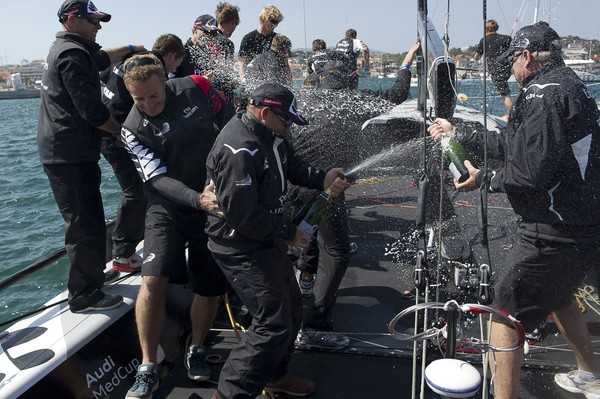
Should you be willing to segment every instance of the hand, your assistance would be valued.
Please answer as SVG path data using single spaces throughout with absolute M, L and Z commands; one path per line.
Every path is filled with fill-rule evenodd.
M 324 182 L 324 188 L 331 188 L 331 195 L 334 197 L 338 195 L 342 192 L 347 188 L 348 184 L 345 178 L 341 179 L 337 179 L 339 176 L 344 174 L 344 170 L 341 168 L 333 168 L 326 174 Z
M 201 209 L 210 214 L 223 219 L 224 215 L 220 209 L 217 200 L 215 193 L 215 187 L 214 183 L 211 179 L 207 186 L 206 186 L 199 199 Z
M 452 138 L 455 134 L 455 128 L 450 122 L 445 119 L 441 118 L 436 118 L 436 120 L 428 127 L 428 131 L 434 140 L 439 140 L 442 136 L 446 135 Z
M 454 181 L 455 188 L 459 191 L 471 191 L 480 188 L 476 181 L 477 176 L 480 171 L 479 169 L 475 168 L 469 160 L 464 160 L 464 164 L 467 168 L 469 172 L 469 178 L 460 184 L 456 178 Z
M 308 245 L 312 237 L 299 228 L 296 228 L 294 239 L 290 241 L 285 241 L 285 244 L 292 247 L 302 248 L 306 248 Z
M 147 51 L 145 47 L 146 46 L 139 44 L 141 45 L 133 45 L 134 48 L 136 53 L 138 52 Z
M 415 53 L 419 50 L 420 50 L 421 46 L 420 42 L 416 42 L 409 50 L 406 55 L 404 59 L 403 64 L 408 64 L 409 66 L 412 64 L 414 57 Z

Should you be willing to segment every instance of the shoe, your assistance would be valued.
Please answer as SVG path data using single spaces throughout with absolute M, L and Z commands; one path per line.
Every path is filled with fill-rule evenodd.
M 288 394 L 287 395 L 300 397 L 303 396 L 307 396 L 315 392 L 316 388 L 314 383 L 312 381 L 295 376 L 291 374 L 287 374 L 278 380 L 272 383 L 268 383 L 265 388 L 274 393 L 281 392 Z
M 352 254 L 358 251 L 358 246 L 356 242 L 350 242 L 350 248 L 349 253 Z
M 135 253 L 130 257 L 114 257 L 112 269 L 116 271 L 127 273 L 135 273 L 140 272 L 143 263 L 143 259 Z
M 559 373 L 555 375 L 555 382 L 562 388 L 573 393 L 583 393 L 587 399 L 600 399 L 600 378 L 593 381 L 586 381 L 581 378 L 577 370 L 573 370 L 568 373 Z
M 208 381 L 211 376 L 211 369 L 207 363 L 205 354 L 206 350 L 204 346 L 192 346 L 192 349 L 187 352 L 184 363 L 185 366 L 188 371 L 188 378 L 195 381 Z
M 72 313 L 78 313 L 97 310 L 109 310 L 120 306 L 123 302 L 123 297 L 119 295 L 108 295 L 99 290 L 94 290 L 89 293 L 70 299 L 69 302 L 69 307 Z
M 159 378 L 155 369 L 155 365 L 151 363 L 142 364 L 138 367 L 134 384 L 127 393 L 125 399 L 151 399 L 154 391 L 158 388 L 159 382 Z
M 300 272 L 299 278 L 298 282 L 301 294 L 305 297 L 312 295 L 315 282 L 315 275 L 311 273 L 309 278 L 304 277 L 304 272 Z
M 106 286 L 114 282 L 120 277 L 120 273 L 117 271 L 113 269 L 109 269 L 108 271 L 104 272 L 104 281 L 103 286 Z
M 304 332 L 300 330 L 296 342 L 298 348 L 315 348 L 335 350 L 343 349 L 349 345 L 349 338 L 346 336 L 328 331 Z

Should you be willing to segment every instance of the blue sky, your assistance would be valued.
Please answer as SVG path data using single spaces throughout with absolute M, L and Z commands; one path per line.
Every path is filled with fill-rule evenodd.
M 416 39 L 416 0 L 282 0 L 271 2 L 280 8 L 285 18 L 276 31 L 290 37 L 294 48 L 309 46 L 314 38 L 322 38 L 332 47 L 341 38 L 348 27 L 356 28 L 360 38 L 372 49 L 395 53 L 406 51 Z M 185 41 L 190 36 L 192 24 L 197 16 L 207 13 L 213 14 L 218 1 L 180 0 L 93 0 L 100 10 L 112 14 L 112 20 L 103 26 L 96 39 L 106 48 L 132 43 L 151 47 L 156 37 L 164 33 L 175 33 Z M 52 0 L 4 1 L 2 7 L 3 18 L 0 27 L 0 64 L 17 63 L 24 59 L 32 60 L 45 57 L 56 32 L 61 29 L 55 15 L 62 1 Z M 600 0 L 547 0 L 540 3 L 550 3 L 549 22 L 561 36 L 573 35 L 600 40 Z M 450 0 L 449 27 L 450 47 L 463 47 L 476 44 L 481 37 L 483 8 L 481 0 Z M 500 33 L 510 33 L 521 9 L 526 9 L 522 22 L 529 25 L 533 19 L 536 0 L 488 0 L 487 17 L 496 19 L 500 25 Z M 230 0 L 240 7 L 242 21 L 232 38 L 237 50 L 244 34 L 256 28 L 258 13 L 270 1 L 242 0 Z M 440 35 L 444 32 L 447 0 L 429 0 L 429 14 Z M 540 11 L 541 18 L 548 14 Z

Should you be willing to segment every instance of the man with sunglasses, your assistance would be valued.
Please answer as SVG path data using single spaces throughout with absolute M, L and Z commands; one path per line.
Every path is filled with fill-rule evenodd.
M 276 6 L 271 4 L 264 7 L 260 14 L 258 19 L 259 25 L 257 29 L 250 32 L 244 36 L 241 42 L 239 51 L 240 63 L 240 75 L 244 76 L 246 67 L 256 55 L 260 54 L 267 51 L 271 47 L 271 43 L 275 34 L 274 30 L 284 18 L 281 12 Z
M 126 150 L 112 134 L 107 133 L 103 135 L 101 152 L 112 168 L 119 184 L 121 191 L 112 237 L 113 245 L 113 269 L 122 272 L 130 273 L 141 271 L 142 259 L 136 252 L 136 247 L 143 238 L 146 207 L 146 199 L 143 189 L 143 184 Z M 122 125 L 132 108 L 134 102 L 123 81 L 125 59 L 120 59 L 102 72 L 100 78 L 105 85 L 102 92 L 102 101 L 108 108 L 115 119 Z M 172 72 L 179 66 L 183 58 L 184 50 L 183 44 L 180 38 L 173 34 L 165 34 L 157 37 L 151 52 L 160 59 L 167 73 Z
M 100 23 L 110 21 L 111 15 L 99 11 L 91 1 L 67 0 L 61 5 L 57 14 L 63 30 L 58 32 L 47 57 L 47 65 L 42 80 L 41 103 L 38 127 L 38 147 L 41 162 L 47 175 L 56 201 L 65 223 L 65 245 L 70 264 L 69 276 L 67 286 L 69 293 L 69 308 L 74 312 L 111 309 L 122 304 L 122 296 L 104 294 L 102 288 L 106 281 L 117 279 L 119 272 L 102 273 L 106 263 L 105 245 L 106 239 L 105 219 L 100 189 L 100 169 L 98 164 L 102 131 L 117 135 L 121 127 L 101 101 L 99 71 L 134 50 L 144 50 L 143 46 L 127 46 L 110 50 L 102 50 L 96 42 L 96 36 L 101 27 Z
M 124 81 L 134 101 L 134 106 L 123 124 L 122 131 L 123 140 L 140 175 L 148 201 L 145 223 L 144 261 L 142 269 L 142 281 L 136 303 L 136 320 L 142 355 L 141 363 L 138 367 L 135 383 L 128 392 L 126 398 L 142 399 L 151 398 L 159 383 L 157 352 L 166 314 L 167 289 L 169 282 L 186 283 L 194 294 L 190 309 L 191 332 L 186 345 L 185 365 L 188 377 L 195 381 L 208 381 L 212 372 L 206 360 L 204 342 L 217 311 L 219 297 L 227 291 L 228 284 L 207 248 L 207 237 L 204 230 L 207 216 L 200 202 L 206 176 L 206 158 L 219 131 L 235 114 L 233 107 L 210 83 L 205 77 L 194 75 L 167 80 L 162 64 L 153 54 L 136 54 L 124 62 Z
M 272 392 L 283 392 L 293 396 L 307 396 L 314 392 L 316 386 L 311 381 L 289 374 L 287 368 L 301 321 L 301 297 L 287 250 L 288 245 L 302 248 L 308 245 L 310 236 L 295 226 L 285 214 L 287 198 L 287 182 L 320 190 L 330 186 L 334 196 L 340 194 L 346 186 L 345 179 L 335 180 L 343 170 L 335 167 L 327 172 L 316 169 L 295 155 L 287 139 L 292 124 L 304 125 L 309 124 L 297 110 L 295 98 L 291 91 L 278 83 L 265 83 L 251 93 L 247 109 L 237 114 L 220 133 L 207 159 L 207 176 L 214 184 L 217 201 L 223 216 L 208 215 L 209 247 L 216 261 L 252 317 L 252 322 L 243 339 L 231 352 L 221 372 L 217 393 L 212 398 L 255 398 L 265 387 Z
M 234 50 L 233 43 L 229 40 L 219 31 L 217 21 L 213 16 L 206 14 L 200 16 L 196 19 L 192 28 L 192 36 L 186 41 L 184 58 L 180 66 L 175 73 L 175 77 L 181 77 L 191 75 L 201 75 L 206 77 L 210 80 L 214 87 L 221 91 L 229 100 L 233 100 L 234 90 L 238 83 L 239 78 L 235 72 L 234 61 Z
M 519 234 L 507 260 L 507 265 L 494 285 L 495 293 L 494 306 L 507 312 L 520 321 L 527 331 L 532 331 L 546 321 L 547 315 L 552 313 L 559 331 L 574 353 L 578 370 L 555 374 L 555 382 L 567 391 L 584 394 L 588 398 L 600 398 L 600 374 L 586 324 L 573 296 L 589 269 L 597 264 L 600 256 L 600 129 L 600 111 L 586 87 L 572 70 L 564 65 L 560 37 L 545 21 L 521 28 L 515 35 L 509 48 L 500 56 L 512 65 L 512 72 L 521 88 L 510 114 L 507 126 L 497 135 L 467 126 L 454 126 L 442 119 L 427 129 L 435 139 L 444 134 L 454 135 L 463 142 L 481 148 L 484 133 L 488 135 L 488 143 L 491 152 L 501 154 L 504 159 L 503 167 L 493 171 L 480 171 L 466 161 L 471 177 L 462 183 L 455 182 L 456 189 L 468 191 L 478 188 L 485 182 L 491 192 L 505 192 L 516 214 L 520 216 Z M 518 397 L 524 351 L 522 347 L 514 351 L 495 353 L 492 367 L 495 398 L 514 399 Z M 490 342 L 494 347 L 506 347 L 517 341 L 518 334 L 512 327 L 493 321 Z

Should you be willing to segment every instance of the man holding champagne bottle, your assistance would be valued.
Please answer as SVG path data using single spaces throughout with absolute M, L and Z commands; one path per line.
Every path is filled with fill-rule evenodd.
M 586 87 L 572 70 L 564 65 L 559 35 L 544 21 L 518 30 L 509 48 L 501 57 L 509 61 L 521 89 L 506 126 L 499 135 L 488 134 L 488 147 L 505 158 L 504 166 L 492 172 L 476 169 L 469 161 L 463 161 L 470 174 L 464 182 L 454 181 L 458 190 L 472 190 L 486 184 L 490 191 L 506 193 L 515 212 L 521 217 L 519 234 L 507 261 L 507 266 L 494 285 L 497 294 L 493 304 L 518 319 L 527 330 L 531 331 L 545 321 L 548 314 L 553 313 L 559 331 L 568 343 L 576 358 L 578 370 L 555 375 L 555 382 L 567 391 L 584 394 L 588 398 L 600 398 L 600 375 L 587 328 L 573 295 L 590 268 L 596 265 L 600 256 L 600 164 L 600 111 Z M 514 351 L 495 354 L 494 398 L 518 398 L 520 369 L 524 355 L 522 347 Z M 485 130 L 454 128 L 447 120 L 439 119 L 428 130 L 435 139 L 447 134 L 454 135 L 464 143 L 481 143 Z M 507 325 L 493 321 L 490 341 L 493 346 L 505 346 L 515 341 L 517 333 Z
M 256 397 L 265 387 L 273 392 L 283 392 L 295 396 L 307 396 L 315 391 L 315 383 L 286 373 L 295 338 L 301 325 L 302 301 L 292 265 L 287 253 L 287 245 L 305 248 L 311 237 L 284 216 L 287 199 L 287 182 L 320 190 L 330 188 L 332 197 L 339 194 L 347 187 L 346 179 L 337 179 L 344 171 L 340 168 L 333 168 L 327 173 L 315 168 L 295 155 L 287 138 L 293 123 L 304 125 L 308 123 L 297 110 L 295 97 L 286 87 L 275 83 L 265 83 L 251 93 L 247 110 L 240 112 L 223 128 L 207 159 L 208 178 L 214 183 L 217 202 L 224 217 L 209 215 L 208 225 L 209 247 L 215 259 L 252 316 L 252 323 L 241 342 L 232 351 L 222 370 L 217 391 L 213 398 Z

